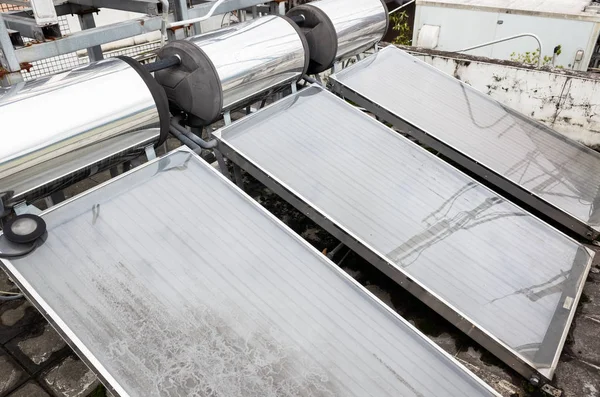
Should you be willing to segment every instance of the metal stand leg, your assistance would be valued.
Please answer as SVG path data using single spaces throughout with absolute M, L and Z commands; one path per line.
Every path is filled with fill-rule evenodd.
M 154 146 L 150 145 L 145 148 L 145 152 L 148 162 L 157 158 Z
M 52 194 L 50 197 L 54 203 L 55 204 L 57 204 L 66 200 L 66 199 L 65 195 L 63 191 L 59 191 Z
M 238 165 L 234 164 L 233 163 L 233 167 L 236 185 L 241 189 L 243 190 L 244 188 L 242 172 L 241 168 Z
M 224 157 L 221 152 L 215 149 L 213 151 L 217 160 L 218 165 L 221 172 L 227 179 L 231 180 L 231 176 L 228 170 L 226 162 Z
M 7 73 L 3 73 L 4 75 L 0 80 L 0 85 L 4 86 L 8 86 L 24 81 L 20 71 L 21 67 L 19 63 L 7 28 L 0 12 L 0 69 L 4 72 L 9 72 Z
M 50 208 L 54 206 L 54 202 L 52 198 L 53 197 L 46 197 L 44 200 L 46 204 L 47 208 Z
M 85 30 L 95 28 L 96 26 L 94 18 L 93 13 L 87 13 L 78 16 L 79 20 L 82 30 Z M 102 49 L 100 45 L 96 46 L 87 48 L 87 51 L 90 62 L 98 61 L 104 59 Z
M 226 111 L 223 116 L 225 125 L 227 126 L 231 124 L 232 122 L 231 118 L 231 114 L 230 111 Z
M 29 214 L 38 215 L 42 213 L 42 211 L 36 207 L 32 205 L 28 205 L 24 202 L 18 204 L 13 207 L 13 210 L 17 216 L 18 215 Z

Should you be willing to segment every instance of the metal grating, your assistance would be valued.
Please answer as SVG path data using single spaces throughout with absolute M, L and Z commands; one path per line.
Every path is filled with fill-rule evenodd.
M 77 52 L 70 53 L 34 62 L 30 68 L 21 72 L 25 81 L 33 80 L 39 77 L 56 74 L 65 71 L 69 70 L 89 62 L 87 55 L 79 56 Z M 154 52 L 160 47 L 160 41 L 156 41 L 105 52 L 103 57 L 107 58 L 125 55 L 147 62 L 156 58 Z M 59 25 L 61 32 L 64 36 L 69 35 L 71 32 L 66 16 L 59 16 Z M 8 4 L 4 4 L 0 3 L 0 12 L 19 10 L 24 7 Z M 32 39 L 24 37 L 25 45 L 32 44 Z
M 221 151 L 428 305 L 527 378 L 533 375 L 551 378 L 556 365 L 592 260 L 592 252 L 473 180 L 430 153 L 323 89 L 313 86 L 214 133 L 219 140 Z
M 24 70 L 21 73 L 25 82 L 40 77 L 55 74 L 63 71 L 70 70 L 82 64 L 76 52 L 70 53 L 38 61 L 32 63 L 32 67 L 28 71 Z M 66 16 L 59 16 L 59 26 L 62 34 L 67 35 L 71 33 L 69 25 Z M 24 38 L 25 45 L 32 42 L 32 39 Z
M 331 77 L 329 81 L 334 91 L 371 111 L 384 120 L 452 159 L 497 187 L 591 241 L 600 236 L 600 154 L 505 106 L 471 87 L 390 45 L 376 54 Z
M 182 149 L 147 164 L 42 214 L 49 227 L 48 238 L 33 254 L 4 264 L 8 272 L 114 393 L 121 396 L 160 397 L 197 396 L 259 397 L 408 396 L 439 397 L 493 396 L 497 394 L 441 350 L 342 271 L 198 157 Z

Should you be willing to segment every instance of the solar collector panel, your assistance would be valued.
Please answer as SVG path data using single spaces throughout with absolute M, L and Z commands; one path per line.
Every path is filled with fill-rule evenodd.
M 297 236 L 194 155 L 183 149 L 135 170 L 42 214 L 49 227 L 48 239 L 30 256 L 2 263 L 40 309 L 118 396 L 226 395 L 231 396 L 383 396 L 496 395 L 493 391 L 445 354 Z
M 320 88 L 314 86 L 215 133 L 223 152 L 406 288 L 523 374 L 539 373 L 547 378 L 551 378 L 575 309 L 573 305 L 564 307 L 566 301 L 576 303 L 589 268 L 592 255 L 585 248 L 504 199 L 424 150 Z
M 380 117 L 446 155 L 503 190 L 535 208 L 573 231 L 590 240 L 598 238 L 600 229 L 600 191 L 600 154 L 507 107 L 397 48 L 389 46 L 374 55 L 332 76 L 329 80 L 334 91 L 372 111 Z

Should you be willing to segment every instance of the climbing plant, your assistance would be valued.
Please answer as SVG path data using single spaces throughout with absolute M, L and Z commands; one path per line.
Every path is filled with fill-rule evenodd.
M 408 22 L 409 18 L 406 10 L 401 12 L 396 12 L 390 16 L 390 22 L 394 31 L 398 32 L 398 35 L 393 41 L 394 44 L 405 45 L 409 46 L 412 44 L 412 40 L 411 29 Z
M 518 62 L 526 65 L 537 66 L 540 59 L 540 54 L 537 48 L 534 52 L 517 53 L 515 52 L 511 53 L 510 58 L 511 61 Z M 549 56 L 543 56 L 541 64 L 542 66 L 551 65 L 552 63 L 553 57 Z M 561 45 L 559 45 L 554 48 L 554 53 L 557 57 L 562 53 Z

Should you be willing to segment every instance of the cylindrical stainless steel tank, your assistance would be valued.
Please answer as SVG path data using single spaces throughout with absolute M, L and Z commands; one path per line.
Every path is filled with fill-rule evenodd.
M 302 16 L 304 21 L 298 23 L 306 37 L 309 45 L 311 60 L 308 73 L 312 74 L 323 72 L 332 66 L 337 61 L 361 53 L 381 40 L 387 31 L 389 22 L 387 6 L 383 0 L 320 0 L 295 7 L 288 12 L 287 16 L 296 18 Z
M 163 89 L 141 65 L 130 58 L 122 57 L 104 60 L 58 74 L 0 89 L 0 128 L 3 138 L 0 147 L 0 194 L 10 192 L 10 205 L 22 201 L 32 201 L 52 193 L 96 172 L 140 154 L 147 145 L 159 145 L 167 138 L 169 126 L 169 114 L 168 101 Z
M 251 99 L 255 100 L 259 95 L 300 79 L 308 67 L 308 45 L 298 26 L 286 17 L 276 16 L 266 16 L 190 38 L 169 43 L 157 55 L 162 59 L 172 56 L 178 56 L 182 59 L 180 65 L 156 72 L 156 79 L 163 85 L 172 105 L 197 117 L 205 123 L 211 123 L 224 111 L 247 104 Z

